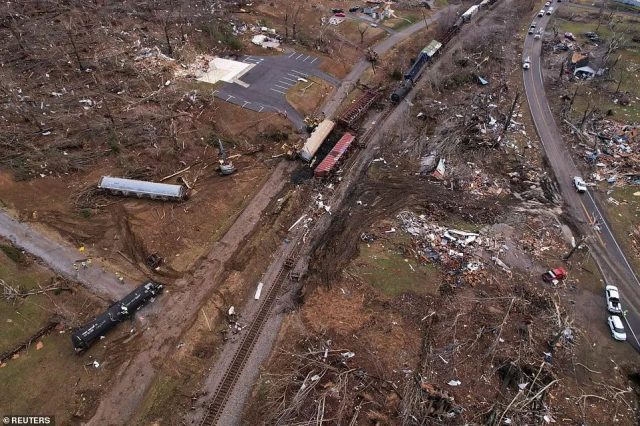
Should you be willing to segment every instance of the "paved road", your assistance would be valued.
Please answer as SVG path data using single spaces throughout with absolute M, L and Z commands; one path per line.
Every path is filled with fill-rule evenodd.
M 221 87 L 213 92 L 215 96 L 223 100 L 257 112 L 281 112 L 286 114 L 296 127 L 300 128 L 304 127 L 303 117 L 285 100 L 285 95 L 290 88 L 297 84 L 299 78 L 318 77 L 337 87 L 341 81 L 318 69 L 322 59 L 292 50 L 282 55 L 274 56 L 244 56 L 241 61 L 255 66 L 239 79 L 246 87 L 237 83 L 222 83 Z
M 124 283 L 119 281 L 114 273 L 106 270 L 99 260 L 92 259 L 91 266 L 83 268 L 80 262 L 88 256 L 80 252 L 74 247 L 66 243 L 59 242 L 47 236 L 39 230 L 33 228 L 30 224 L 17 221 L 4 211 L 0 210 L 0 235 L 10 241 L 17 247 L 40 259 L 46 265 L 59 274 L 73 281 L 81 283 L 91 292 L 109 301 L 114 301 L 123 297 L 136 287 L 133 283 Z M 74 268 L 74 264 L 79 265 L 78 269 Z
M 594 257 L 607 283 L 618 285 L 623 297 L 623 306 L 629 310 L 628 322 L 633 330 L 640 331 L 640 282 L 615 238 L 607 221 L 597 195 L 589 190 L 586 194 L 578 194 L 573 187 L 572 177 L 581 174 L 566 147 L 546 97 L 541 62 L 541 42 L 529 35 L 525 38 L 523 57 L 531 57 L 531 69 L 523 71 L 525 91 L 534 123 L 550 165 L 557 180 L 568 212 L 578 223 L 584 235 L 593 235 L 588 242 Z M 602 311 L 593 313 L 595 319 L 605 325 L 607 315 L 603 293 Z M 541 18 L 535 17 L 538 28 L 545 28 L 551 17 L 546 15 Z M 629 335 L 630 342 L 640 350 L 640 343 Z M 593 225 L 599 223 L 600 231 L 595 231 Z M 563 5 L 553 2 L 554 7 Z

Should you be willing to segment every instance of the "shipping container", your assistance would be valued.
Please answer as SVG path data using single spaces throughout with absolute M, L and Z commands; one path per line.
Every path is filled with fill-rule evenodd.
M 182 185 L 166 184 L 106 176 L 101 178 L 98 188 L 106 191 L 114 195 L 133 196 L 140 198 L 144 197 L 147 198 L 169 200 L 183 200 L 187 198 L 187 188 Z
M 335 124 L 333 121 L 327 119 L 321 122 L 314 130 L 303 146 L 299 153 L 301 158 L 309 163 L 324 141 L 334 128 Z
M 319 178 L 328 176 L 334 169 L 352 144 L 356 137 L 349 133 L 345 133 L 319 165 L 314 169 L 314 176 Z

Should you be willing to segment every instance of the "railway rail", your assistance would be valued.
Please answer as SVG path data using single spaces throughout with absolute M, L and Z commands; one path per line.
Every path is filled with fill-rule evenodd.
M 270 288 L 247 332 L 244 336 L 238 349 L 235 354 L 231 364 L 220 381 L 204 416 L 199 424 L 201 426 L 212 426 L 217 424 L 231 395 L 235 385 L 243 371 L 246 364 L 269 317 L 272 307 L 284 284 L 289 278 L 296 279 L 298 274 L 294 275 L 293 270 L 298 262 L 301 251 L 299 245 L 301 238 L 301 232 L 293 240 L 292 249 L 287 258 L 282 264 L 274 282 Z M 374 125 L 367 129 L 359 136 L 357 145 L 361 148 L 365 148 L 378 126 Z M 380 116 L 376 118 L 376 123 L 383 123 L 397 106 L 387 102 Z M 459 32 L 459 28 L 452 28 L 445 34 L 443 48 Z M 358 119 L 362 112 L 362 108 L 365 112 L 374 100 L 367 99 L 361 102 L 368 105 L 364 108 L 360 104 L 357 110 Z M 357 155 L 347 168 L 351 169 L 356 164 Z M 347 118 L 352 118 L 351 122 L 355 121 L 352 116 Z
M 299 233 L 292 243 L 293 249 L 282 265 L 275 279 L 266 296 L 261 304 L 257 314 L 243 338 L 239 347 L 235 354 L 232 362 L 217 387 L 213 398 L 199 426 L 212 426 L 217 424 L 236 383 L 242 372 L 269 317 L 272 307 L 284 284 L 289 279 L 295 279 L 296 275 L 293 271 L 300 257 L 300 251 L 298 245 L 301 237 Z

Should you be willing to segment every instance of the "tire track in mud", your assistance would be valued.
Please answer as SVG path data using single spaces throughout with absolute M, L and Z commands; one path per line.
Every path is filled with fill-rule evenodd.
M 323 282 L 328 284 L 358 253 L 360 240 L 359 236 L 368 229 L 376 220 L 392 218 L 402 210 L 416 210 L 437 220 L 457 218 L 473 223 L 492 224 L 507 208 L 501 200 L 489 198 L 470 199 L 467 194 L 451 191 L 438 184 L 426 180 L 417 186 L 415 176 L 403 176 L 395 173 L 374 179 L 367 177 L 357 184 L 347 197 L 342 208 L 334 218 L 328 230 L 314 246 L 309 271 Z M 355 201 L 362 201 L 363 205 L 358 205 Z

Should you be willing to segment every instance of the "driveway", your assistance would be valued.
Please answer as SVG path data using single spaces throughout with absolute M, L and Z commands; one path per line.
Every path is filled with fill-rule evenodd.
M 340 84 L 339 80 L 320 70 L 319 66 L 322 60 L 317 57 L 292 51 L 278 56 L 244 56 L 240 61 L 255 65 L 252 69 L 240 78 L 240 83 L 225 83 L 213 93 L 217 98 L 257 112 L 279 112 L 284 114 L 299 128 L 304 128 L 304 117 L 289 104 L 285 97 L 286 91 L 297 83 L 299 78 L 306 78 L 313 76 L 323 79 L 336 87 Z

